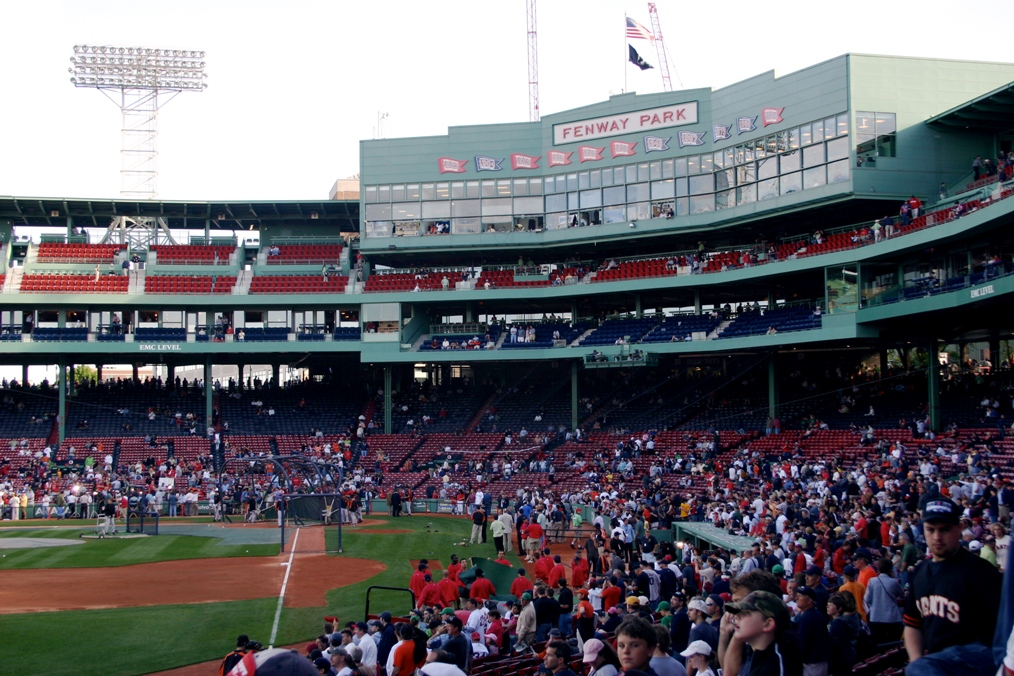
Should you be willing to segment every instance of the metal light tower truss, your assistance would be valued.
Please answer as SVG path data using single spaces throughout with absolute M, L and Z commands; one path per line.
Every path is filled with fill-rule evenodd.
M 74 45 L 70 81 L 77 87 L 98 89 L 121 109 L 121 198 L 133 201 L 157 200 L 157 124 L 159 108 L 183 91 L 203 91 L 207 86 L 203 51 L 158 49 L 137 47 Z M 134 216 L 121 216 L 113 219 L 102 242 L 128 243 L 133 247 L 146 247 L 152 244 L 175 243 L 163 219 Z
M 537 36 L 536 0 L 527 0 L 526 6 L 527 24 L 528 58 L 529 104 L 529 121 L 540 121 L 539 102 L 538 61 Z
M 657 52 L 663 84 L 664 91 L 668 92 L 672 91 L 672 86 L 670 78 L 668 62 L 658 15 L 656 7 L 654 3 L 648 3 L 649 13 L 651 19 L 652 31 Z

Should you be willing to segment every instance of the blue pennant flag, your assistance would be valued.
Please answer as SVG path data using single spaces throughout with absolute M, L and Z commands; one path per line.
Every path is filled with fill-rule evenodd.
M 718 125 L 713 125 L 713 143 L 732 138 L 731 130 L 732 126 L 731 124 L 726 126 Z
M 480 172 L 483 171 L 499 171 L 502 169 L 501 164 L 503 162 L 503 158 L 499 159 L 485 156 L 475 156 L 475 162 L 476 170 Z
M 670 149 L 668 144 L 672 137 L 645 136 L 643 139 L 643 145 L 645 153 L 660 151 L 666 151 Z
M 697 146 L 705 144 L 704 138 L 707 132 L 680 131 L 678 135 L 679 146 L 682 148 L 689 146 Z
M 756 124 L 757 116 L 752 117 L 748 116 L 744 116 L 737 118 L 737 129 L 739 134 L 747 133 L 756 130 Z

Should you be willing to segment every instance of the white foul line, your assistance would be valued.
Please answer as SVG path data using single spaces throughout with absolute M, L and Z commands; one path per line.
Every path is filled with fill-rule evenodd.
M 269 641 L 269 648 L 272 648 L 277 634 L 288 579 L 292 569 L 292 564 L 300 531 L 297 527 L 290 551 L 290 557 L 286 565 L 287 569 L 283 581 L 278 599 L 276 611 Z

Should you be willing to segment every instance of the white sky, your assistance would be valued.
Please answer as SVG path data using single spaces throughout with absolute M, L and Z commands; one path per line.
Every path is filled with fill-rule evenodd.
M 0 69 L 4 89 L 0 111 L 0 195 L 116 198 L 119 190 L 120 119 L 117 107 L 98 91 L 74 88 L 67 73 L 74 43 L 206 50 L 209 88 L 202 93 L 183 93 L 162 109 L 159 122 L 159 193 L 165 200 L 322 199 L 336 179 L 358 173 L 358 140 L 373 137 L 379 111 L 390 114 L 382 128 L 385 137 L 443 134 L 448 126 L 528 120 L 526 16 L 524 0 L 390 0 L 374 2 L 287 0 L 37 0 L 4 3 Z M 710 87 L 721 87 L 774 68 L 781 75 L 848 52 L 1014 62 L 999 26 L 1014 25 L 1014 2 L 991 2 L 970 14 L 944 2 L 823 3 L 806 1 L 693 3 L 657 0 L 675 88 Z M 655 49 L 646 41 L 631 42 L 655 69 L 643 72 L 625 65 L 624 12 L 650 29 L 647 2 L 596 0 L 540 0 L 538 8 L 540 98 L 543 115 L 599 101 L 623 90 L 626 67 L 629 90 L 645 93 L 663 90 Z

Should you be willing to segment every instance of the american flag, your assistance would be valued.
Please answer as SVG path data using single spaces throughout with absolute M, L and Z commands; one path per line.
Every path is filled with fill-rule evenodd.
M 626 37 L 633 39 L 646 39 L 652 41 L 654 40 L 654 36 L 649 29 L 630 18 L 626 16 Z

